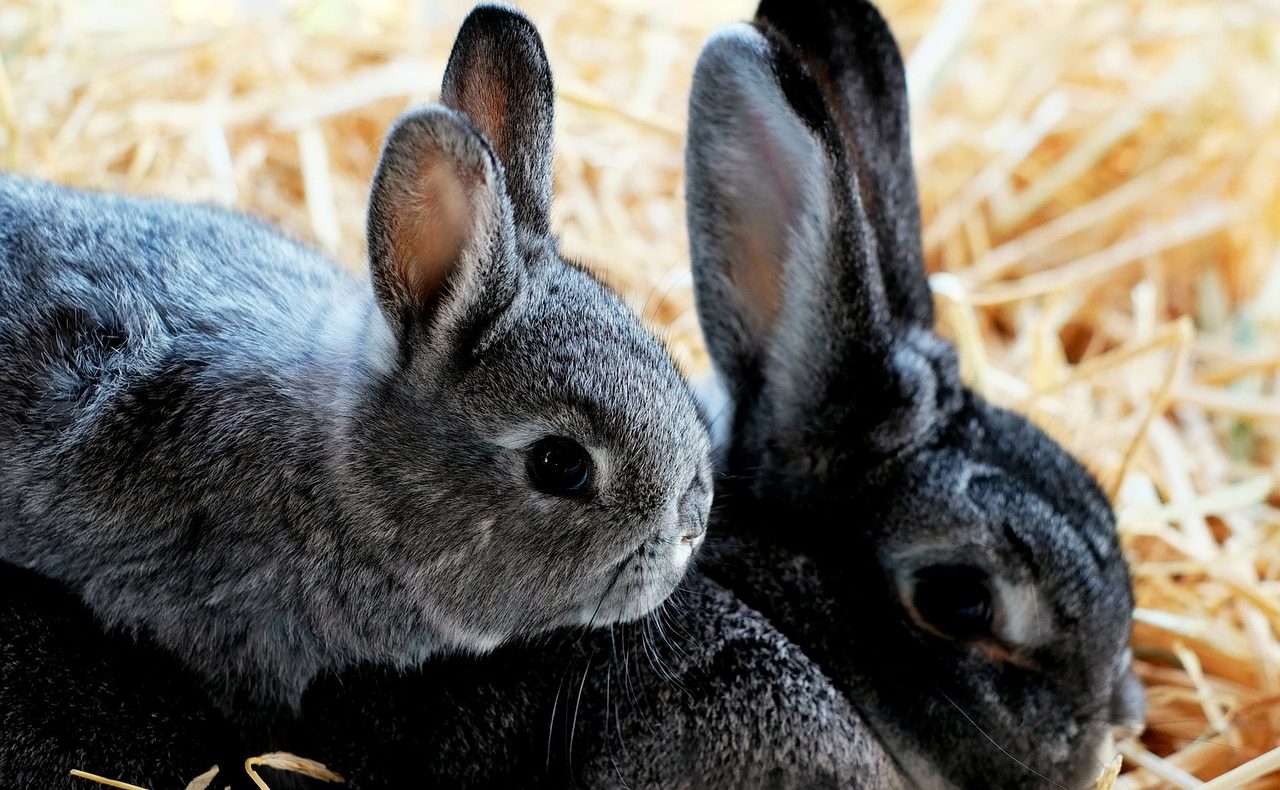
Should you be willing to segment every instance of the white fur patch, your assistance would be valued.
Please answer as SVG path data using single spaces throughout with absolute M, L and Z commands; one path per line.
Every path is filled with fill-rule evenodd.
M 1000 604 L 1002 620 L 999 625 L 1003 639 L 1010 644 L 1022 648 L 1034 648 L 1047 642 L 1053 635 L 1055 628 L 1050 608 L 1044 605 L 1038 589 L 1031 583 L 1015 583 L 997 577 L 993 582 Z

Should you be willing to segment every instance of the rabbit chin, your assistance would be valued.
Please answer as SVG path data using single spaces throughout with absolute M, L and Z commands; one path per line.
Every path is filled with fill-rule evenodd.
M 913 746 L 894 740 L 885 741 L 898 764 L 911 780 L 911 786 L 919 790 L 961 790 L 958 786 L 945 777 L 943 770 Z M 1106 766 L 1114 759 L 1116 753 L 1115 740 L 1110 732 L 1104 732 L 1096 742 L 1094 748 L 1081 755 L 1078 762 L 1079 768 L 1075 776 L 1066 780 L 1067 784 L 1051 783 L 1065 790 L 1086 790 L 1095 786 L 1098 777 Z M 1034 780 L 1038 774 L 1032 773 L 1033 766 L 1028 768 L 1028 780 Z
M 636 620 L 658 608 L 673 593 L 689 566 L 691 559 L 701 542 L 701 537 L 691 544 L 654 539 L 643 545 L 614 572 L 609 574 L 600 598 L 586 603 L 577 611 L 572 624 L 595 627 Z

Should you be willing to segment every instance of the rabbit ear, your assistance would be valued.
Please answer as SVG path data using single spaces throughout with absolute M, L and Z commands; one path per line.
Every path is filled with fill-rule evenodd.
M 436 104 L 401 116 L 388 134 L 372 184 L 368 220 L 368 245 L 374 288 L 387 321 L 403 342 L 410 326 L 438 325 L 476 314 L 483 305 L 501 303 L 501 295 L 517 289 L 520 272 L 510 265 L 514 233 L 500 169 L 488 147 L 463 116 Z
M 530 21 L 517 11 L 496 5 L 483 5 L 474 9 L 464 21 L 455 43 L 444 76 L 441 100 L 445 105 L 465 114 L 490 144 L 502 163 L 516 223 L 538 234 L 548 233 L 552 182 L 554 92 L 551 71 L 540 36 Z
M 884 18 L 868 0 L 762 0 L 755 16 L 758 23 L 776 31 L 791 44 L 819 85 L 859 178 L 862 196 L 876 236 L 880 267 L 890 308 L 897 319 L 930 329 L 933 324 L 933 303 L 923 267 L 920 217 L 910 143 L 907 88 L 901 52 Z
M 761 393 L 770 401 L 775 425 L 782 429 L 788 414 L 803 419 L 819 412 L 841 382 L 867 372 L 872 381 L 890 352 L 890 323 L 868 223 L 846 159 L 817 86 L 780 40 L 749 25 L 739 24 L 722 29 L 705 46 L 696 67 L 691 92 L 687 157 L 688 220 L 698 310 L 710 350 L 739 407 Z

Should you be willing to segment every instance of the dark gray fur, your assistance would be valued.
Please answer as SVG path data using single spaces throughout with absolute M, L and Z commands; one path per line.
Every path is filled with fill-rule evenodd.
M 902 787 L 894 767 L 819 668 L 787 639 L 725 590 L 695 574 L 658 619 L 587 631 L 559 631 L 530 644 L 508 644 L 482 657 L 442 656 L 414 671 L 368 666 L 318 678 L 303 696 L 300 715 L 244 704 L 226 716 L 200 691 L 200 682 L 146 637 L 136 638 L 102 626 L 64 586 L 0 562 L 0 788 L 82 787 L 66 773 L 74 767 L 154 788 L 180 787 L 216 762 L 224 770 L 214 786 L 251 787 L 238 767 L 246 755 L 281 749 L 321 760 L 344 775 L 351 790 L 416 787 L 525 788 L 588 787 L 739 788 Z M 292 785 L 279 773 L 268 780 L 278 790 Z M 296 785 L 318 788 L 331 786 L 299 780 Z
M 315 674 L 367 660 L 409 667 L 440 651 L 483 652 L 510 638 L 560 626 L 628 620 L 659 604 L 674 587 L 704 528 L 710 499 L 709 442 L 696 403 L 665 350 L 603 284 L 562 257 L 547 230 L 552 86 L 537 31 L 518 13 L 486 6 L 463 24 L 443 92 L 449 103 L 406 114 L 389 133 L 370 198 L 369 243 L 374 287 L 251 218 L 215 208 L 77 191 L 9 176 L 0 183 L 0 559 L 66 583 L 105 621 L 147 634 L 224 692 L 294 702 Z M 392 260 L 413 232 L 399 216 L 420 191 L 416 179 L 427 165 L 442 167 L 471 189 L 467 242 L 445 283 L 428 301 L 417 300 Z M 526 479 L 526 448 L 540 437 L 567 435 L 591 450 L 598 471 L 590 497 L 571 499 L 541 494 Z M 516 91 L 503 107 L 522 114 L 518 125 L 455 88 L 461 79 L 491 92 Z M 512 56 L 501 62 L 475 53 L 498 46 Z M 504 162 L 486 140 L 490 132 L 503 138 Z
M 693 266 L 699 314 L 734 408 L 715 524 L 732 542 L 713 574 L 765 615 L 828 673 L 913 785 L 924 788 L 1090 786 L 1102 767 L 1097 758 L 1113 729 L 1141 723 L 1144 704 L 1127 653 L 1133 599 L 1108 500 L 1082 466 L 1026 420 L 987 403 L 959 383 L 954 350 L 932 332 L 932 307 L 924 271 L 901 56 L 885 21 L 868 1 L 764 0 L 754 24 L 730 27 L 709 42 L 697 66 L 691 100 L 687 183 Z M 958 563 L 983 570 L 997 588 L 998 643 L 951 639 L 918 623 L 909 610 L 917 570 Z

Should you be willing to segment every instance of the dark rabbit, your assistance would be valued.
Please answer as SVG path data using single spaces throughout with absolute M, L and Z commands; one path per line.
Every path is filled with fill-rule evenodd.
M 85 788 L 93 786 L 67 774 L 74 767 L 159 790 L 180 787 L 215 763 L 222 769 L 213 787 L 252 787 L 240 767 L 246 756 L 278 749 L 318 759 L 345 776 L 347 788 L 475 787 L 844 787 L 856 776 L 862 787 L 902 787 L 893 764 L 824 675 L 798 648 L 727 592 L 695 574 L 659 619 L 598 629 L 551 633 L 534 645 L 506 645 L 483 657 L 444 656 L 415 671 L 364 667 L 318 678 L 303 696 L 301 715 L 244 703 L 225 716 L 201 690 L 200 680 L 152 643 L 104 627 L 65 586 L 0 562 L 0 788 Z M 263 769 L 275 789 L 329 785 Z
M 250 218 L 208 207 L 86 193 L 9 176 L 0 184 L 0 559 L 69 584 L 105 622 L 142 632 L 186 662 L 227 701 L 237 695 L 293 703 L 316 673 L 371 660 L 409 667 L 442 652 L 482 653 L 508 639 L 567 625 L 606 624 L 638 617 L 667 598 L 702 539 L 711 495 L 707 434 L 691 392 L 664 348 L 610 290 L 561 256 L 549 229 L 553 92 L 542 41 L 523 15 L 481 6 L 463 24 L 445 75 L 442 102 L 407 114 L 390 130 L 372 186 L 368 225 L 373 287 Z
M 805 650 L 842 690 L 915 787 L 1091 787 L 1114 728 L 1140 726 L 1145 703 L 1127 649 L 1134 598 L 1109 502 L 1091 476 L 1059 446 L 1023 418 L 993 406 L 959 383 L 954 349 L 934 334 L 932 301 L 925 277 L 901 54 L 883 18 L 868 1 L 764 0 L 753 24 L 727 28 L 706 45 L 695 72 L 687 153 L 688 210 L 697 305 L 713 358 L 734 407 L 714 527 L 734 545 L 713 573 Z
M 594 788 L 905 788 L 894 764 L 819 668 L 789 641 L 727 591 L 695 574 L 660 618 L 577 634 L 562 634 L 536 645 L 504 647 L 480 659 L 452 658 L 433 662 L 428 669 L 407 674 L 370 670 L 318 681 L 304 698 L 300 727 L 281 746 L 322 757 L 348 777 L 353 788 L 451 787 Z

